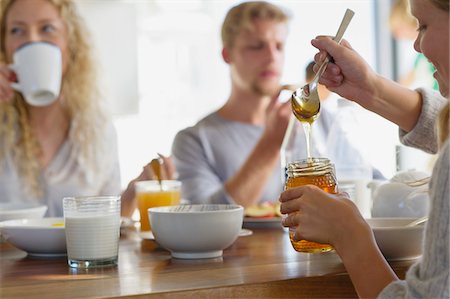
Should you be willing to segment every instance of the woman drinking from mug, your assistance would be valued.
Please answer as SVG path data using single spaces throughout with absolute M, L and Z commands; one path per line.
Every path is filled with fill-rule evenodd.
M 329 66 L 319 82 L 345 98 L 349 99 L 399 125 L 401 141 L 407 145 L 417 147 L 429 152 L 436 152 L 439 148 L 439 157 L 435 165 L 430 184 L 430 206 L 429 219 L 426 225 L 422 258 L 410 268 L 404 281 L 399 280 L 379 251 L 370 227 L 364 220 L 351 200 L 344 194 L 332 195 L 312 186 L 305 186 L 291 189 L 280 194 L 281 212 L 290 215 L 283 221 L 283 225 L 295 229 L 295 240 L 305 239 L 333 245 L 345 266 L 360 297 L 369 298 L 450 298 L 449 269 L 449 239 L 450 197 L 449 182 L 450 178 L 449 110 L 449 0 L 410 0 L 412 13 L 418 20 L 418 36 L 413 47 L 419 52 L 423 53 L 436 69 L 434 76 L 438 82 L 441 95 L 425 89 L 410 90 L 376 74 L 346 41 L 339 45 L 326 37 L 320 37 L 313 40 L 312 44 L 322 52 L 316 55 L 316 62 L 321 63 L 327 53 L 335 60 Z
M 0 201 L 34 202 L 48 205 L 47 216 L 62 216 L 62 197 L 69 196 L 110 195 L 120 194 L 120 177 L 115 129 L 103 109 L 98 91 L 88 35 L 84 24 L 77 12 L 75 5 L 71 0 L 1 0 L 0 23 L 0 170 Z M 21 93 L 11 87 L 13 82 L 19 85 L 24 84 L 14 71 L 8 65 L 22 63 L 13 60 L 14 55 L 26 47 L 33 47 L 37 42 L 56 46 L 61 55 L 61 70 L 62 74 L 60 92 L 52 102 L 37 106 Z M 122 198 L 122 207 L 126 214 L 131 214 L 133 205 L 133 191 L 127 191 Z M 149 179 L 148 169 L 138 179 Z M 129 188 L 135 187 L 131 183 Z
M 0 200 L 38 202 L 48 205 L 48 215 L 62 215 L 62 200 L 63 196 L 86 195 L 111 195 L 120 193 L 120 175 L 117 154 L 116 136 L 113 126 L 102 110 L 99 96 L 96 89 L 94 66 L 85 28 L 74 8 L 74 4 L 68 1 L 26 0 L 1 1 L 1 59 L 4 64 L 0 67 L 0 118 L 3 123 L 0 127 L 0 170 Z M 35 106 L 28 103 L 22 93 L 15 91 L 11 88 L 11 81 L 21 80 L 7 65 L 14 63 L 13 56 L 18 49 L 40 42 L 48 43 L 59 47 L 62 59 L 62 70 L 61 93 L 52 103 L 44 106 Z

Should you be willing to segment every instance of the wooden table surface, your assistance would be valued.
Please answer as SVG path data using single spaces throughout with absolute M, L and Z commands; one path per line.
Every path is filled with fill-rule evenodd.
M 119 263 L 118 267 L 83 270 L 77 270 L 68 267 L 66 258 L 46 259 L 36 259 L 28 258 L 25 253 L 6 243 L 0 243 L 0 298 L 94 298 L 117 297 L 148 298 L 281 298 L 344 298 L 357 297 L 354 289 L 342 263 L 336 253 L 312 254 L 301 254 L 292 249 L 287 233 L 280 228 L 255 228 L 251 236 L 239 237 L 233 245 L 225 250 L 222 258 L 199 260 L 185 260 L 171 259 L 169 252 L 159 247 L 157 243 L 151 240 L 142 240 L 134 229 L 129 229 L 122 232 L 119 253 Z M 413 261 L 390 263 L 401 278 Z

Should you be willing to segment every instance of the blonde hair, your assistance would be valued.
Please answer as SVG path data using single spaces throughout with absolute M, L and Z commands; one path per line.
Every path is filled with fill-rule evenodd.
M 66 27 L 68 39 L 68 58 L 67 69 L 62 81 L 60 100 L 70 119 L 69 139 L 77 156 L 78 161 L 86 171 L 93 170 L 97 167 L 95 153 L 100 141 L 100 131 L 103 130 L 106 118 L 102 111 L 99 101 L 99 95 L 96 84 L 96 74 L 90 46 L 89 36 L 84 23 L 78 13 L 75 4 L 70 0 L 46 0 L 57 9 Z M 0 139 L 4 144 L 0 151 L 0 163 L 7 154 L 11 154 L 19 174 L 28 190 L 35 196 L 41 196 L 43 192 L 40 182 L 41 168 L 38 161 L 41 150 L 40 146 L 30 127 L 28 116 L 28 109 L 21 94 L 15 93 L 13 100 L 9 103 L 0 104 Z M 0 0 L 0 62 L 9 63 L 6 59 L 5 43 L 6 31 L 6 17 L 11 6 L 16 0 Z
M 450 112 L 450 103 L 448 99 L 447 100 L 447 105 L 445 105 L 440 114 L 439 117 L 438 125 L 439 139 L 441 145 L 444 144 L 447 139 L 448 139 L 449 135 L 450 127 L 449 129 L 450 124 L 449 122 L 450 116 L 449 118 Z
M 410 26 L 416 29 L 418 25 L 417 19 L 411 14 L 410 0 L 394 0 L 391 9 L 389 19 L 389 24 L 391 29 L 396 27 L 400 24 L 405 24 Z M 428 0 L 436 7 L 445 11 L 449 11 L 450 1 L 448 0 Z
M 450 122 L 449 124 L 450 118 L 450 105 L 449 98 L 447 98 L 447 103 L 442 110 L 439 116 L 438 127 L 439 137 L 441 146 L 449 137 L 450 131 Z M 429 0 L 433 5 L 439 9 L 449 12 L 449 8 L 450 4 L 449 0 Z
M 232 47 L 236 36 L 243 30 L 252 28 L 252 23 L 255 19 L 276 21 L 281 23 L 286 22 L 290 19 L 289 14 L 279 7 L 270 3 L 263 1 L 252 1 L 248 2 L 245 2 L 231 8 L 228 12 L 223 23 L 221 33 L 222 42 L 224 47 Z
M 449 11 L 450 1 L 448 0 L 430 0 L 434 6 L 435 5 L 438 8 L 447 11 Z
M 408 26 L 413 29 L 417 29 L 418 25 L 417 19 L 412 15 L 410 7 L 409 0 L 396 0 L 392 3 L 389 19 L 389 24 L 391 29 L 397 28 L 399 25 L 404 24 Z

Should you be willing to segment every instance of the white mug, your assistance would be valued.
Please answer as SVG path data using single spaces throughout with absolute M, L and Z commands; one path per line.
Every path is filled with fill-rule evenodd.
M 61 50 L 56 46 L 52 44 L 44 42 L 34 42 L 23 45 L 13 53 L 13 64 L 8 67 L 16 73 L 18 82 L 12 83 L 12 87 L 16 90 L 22 93 L 27 103 L 34 106 L 45 106 L 51 104 L 59 97 L 62 74 L 62 57 Z

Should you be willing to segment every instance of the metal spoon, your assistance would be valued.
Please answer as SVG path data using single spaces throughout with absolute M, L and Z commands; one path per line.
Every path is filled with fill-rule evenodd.
M 406 227 L 411 227 L 419 225 L 427 221 L 428 220 L 428 216 L 424 216 L 424 217 L 419 218 L 407 224 Z
M 313 80 L 302 88 L 297 89 L 292 95 L 291 100 L 294 115 L 295 115 L 298 120 L 303 121 L 310 122 L 314 121 L 317 117 L 320 110 L 320 101 L 317 89 L 318 81 L 320 77 L 325 70 L 328 64 L 330 58 L 326 56 L 326 58 L 319 68 Z M 338 30 L 336 36 L 332 39 L 339 44 L 350 22 L 354 15 L 354 11 L 347 9 Z

